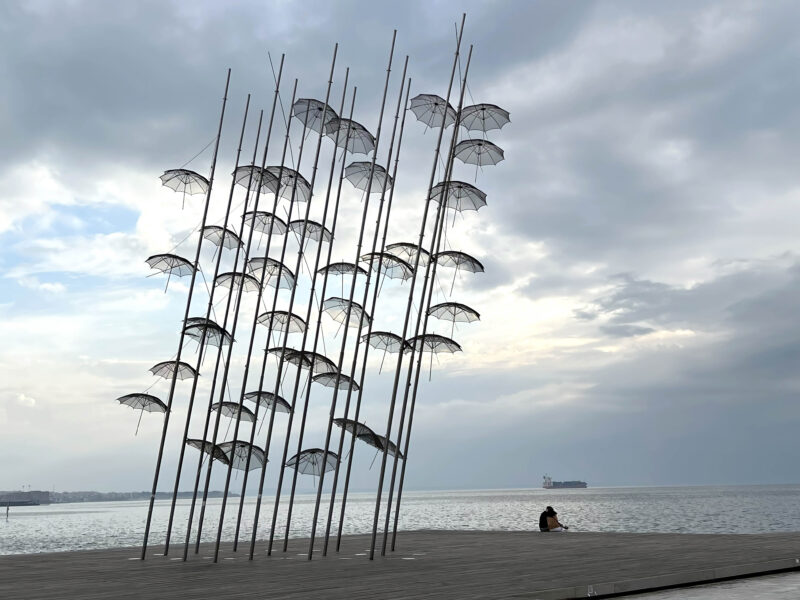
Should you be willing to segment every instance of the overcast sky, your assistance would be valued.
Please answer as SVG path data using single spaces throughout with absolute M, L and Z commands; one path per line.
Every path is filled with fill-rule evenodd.
M 482 260 L 485 274 L 460 274 L 452 297 L 479 310 L 482 321 L 455 330 L 464 352 L 444 359 L 422 378 L 406 484 L 412 489 L 538 487 L 544 474 L 602 485 L 796 483 L 800 441 L 800 264 L 798 257 L 800 123 L 799 42 L 800 6 L 791 1 L 561 2 L 135 2 L 29 1 L 0 4 L 0 438 L 3 450 L 0 488 L 132 490 L 150 486 L 163 417 L 146 414 L 135 437 L 137 413 L 114 402 L 117 396 L 147 389 L 165 399 L 169 388 L 146 370 L 175 353 L 188 282 L 149 277 L 146 256 L 171 249 L 201 220 L 202 197 L 180 198 L 157 179 L 165 169 L 180 167 L 214 138 L 227 68 L 233 73 L 212 209 L 213 222 L 221 222 L 247 92 L 253 94 L 243 162 L 251 158 L 258 109 L 269 111 L 274 88 L 268 58 L 286 53 L 282 102 L 289 106 L 292 80 L 298 78 L 298 96 L 323 99 L 334 43 L 340 44 L 330 104 L 339 109 L 345 66 L 358 90 L 355 117 L 374 133 L 393 28 L 399 31 L 379 158 L 384 163 L 404 58 L 408 54 L 412 93 L 446 93 L 457 20 L 467 11 L 465 42 L 474 45 L 467 102 L 493 102 L 510 111 L 512 123 L 488 136 L 505 150 L 506 160 L 493 167 L 457 172 L 487 193 L 488 207 L 456 219 L 447 243 Z M 404 134 L 390 241 L 415 239 L 437 133 L 409 116 Z M 382 434 L 392 375 L 377 372 L 379 355 L 370 364 L 363 415 Z M 349 187 L 334 258 L 352 261 L 349 245 L 362 204 Z M 322 446 L 329 394 L 314 389 L 306 446 Z M 377 475 L 370 451 L 361 447 L 354 486 L 373 489 Z M 375 315 L 380 328 L 400 329 L 400 312 L 388 308 Z M 189 385 L 179 384 L 173 420 L 182 424 Z M 408 289 L 390 281 L 382 295 L 391 307 Z M 178 426 L 171 427 L 166 472 L 173 475 Z M 283 123 L 279 113 L 269 163 L 278 162 Z M 189 167 L 207 174 L 211 150 L 204 151 Z M 316 197 L 324 195 L 326 166 L 318 177 Z M 341 340 L 326 321 L 328 345 Z M 201 391 L 211 378 L 207 361 Z M 300 167 L 310 179 L 310 157 Z

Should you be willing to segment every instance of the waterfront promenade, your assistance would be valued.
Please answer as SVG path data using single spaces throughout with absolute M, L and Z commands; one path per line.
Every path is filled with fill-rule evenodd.
M 578 533 L 417 531 L 400 533 L 397 552 L 367 561 L 368 536 L 345 537 L 341 552 L 306 560 L 307 540 L 291 540 L 287 554 L 279 551 L 267 558 L 261 542 L 255 561 L 225 545 L 218 564 L 211 563 L 209 546 L 185 563 L 175 556 L 158 556 L 162 549 L 154 545 L 146 562 L 139 560 L 136 548 L 43 554 L 0 556 L 0 597 L 5 600 L 141 598 L 178 599 L 352 599 L 482 599 L 505 598 L 556 599 L 606 595 L 800 568 L 800 533 L 741 535 Z

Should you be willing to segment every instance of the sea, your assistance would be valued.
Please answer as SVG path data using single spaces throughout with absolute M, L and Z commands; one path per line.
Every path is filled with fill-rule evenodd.
M 539 513 L 549 504 L 557 509 L 560 521 L 570 526 L 570 531 L 696 533 L 755 533 L 800 531 L 800 484 L 758 486 L 612 487 L 556 490 L 537 489 L 405 492 L 400 513 L 399 529 L 470 530 L 537 530 Z M 124 501 L 60 504 L 11 508 L 7 520 L 3 509 L 0 513 L 0 554 L 38 553 L 141 545 L 148 506 L 147 501 Z M 355 493 L 348 497 L 344 534 L 370 533 L 372 527 L 375 504 L 375 493 Z M 315 501 L 314 494 L 301 494 L 295 499 L 289 537 L 309 537 Z M 151 544 L 162 544 L 165 538 L 171 502 L 158 500 L 155 506 L 150 535 Z M 181 499 L 177 502 L 171 543 L 184 544 L 191 500 Z M 222 499 L 208 499 L 202 534 L 202 541 L 213 541 L 216 536 Z M 223 527 L 223 540 L 233 540 L 240 498 L 228 499 Z M 250 539 L 256 503 L 256 497 L 245 497 L 240 540 Z M 264 496 L 262 504 L 258 539 L 266 539 L 274 507 L 274 497 Z M 283 497 L 277 519 L 276 538 L 284 537 L 288 503 Z M 324 532 L 327 519 L 327 497 L 318 520 L 318 532 Z M 340 507 L 337 500 L 331 533 L 336 534 Z M 193 540 L 197 533 L 199 503 L 194 519 Z

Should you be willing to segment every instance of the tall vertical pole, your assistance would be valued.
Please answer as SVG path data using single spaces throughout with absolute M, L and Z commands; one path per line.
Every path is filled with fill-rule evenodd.
M 414 272 L 408 299 L 401 338 L 405 341 L 408 331 L 408 327 L 413 304 L 415 288 L 421 251 L 426 230 L 430 191 L 433 186 L 438 163 L 441 144 L 446 122 L 446 115 L 445 113 L 440 129 L 430 178 L 425 200 L 425 204 L 418 243 L 418 251 L 415 258 Z M 370 560 L 374 559 L 374 554 L 381 503 L 381 499 L 386 467 L 388 444 L 383 454 L 377 491 L 370 552 Z M 391 429 L 400 376 L 402 370 L 403 352 L 401 348 L 398 358 L 388 416 L 386 438 L 390 439 Z M 458 61 L 466 14 L 464 14 L 459 32 L 456 50 L 445 100 L 448 105 Z
M 415 331 L 415 338 L 420 335 L 420 322 L 422 323 L 421 332 L 423 336 L 426 332 L 437 267 L 438 263 L 436 257 L 440 249 L 445 225 L 449 185 L 453 167 L 455 146 L 457 142 L 466 84 L 473 48 L 470 47 L 464 71 L 460 98 L 455 121 L 452 141 L 445 172 L 444 187 L 437 210 L 438 229 L 432 239 L 431 258 L 426 268 L 425 284 L 429 283 L 427 294 L 424 285 Z M 395 452 L 385 518 L 384 535 L 382 545 L 382 555 L 385 555 L 392 501 L 399 457 Z M 407 454 L 409 447 L 410 428 L 422 364 L 425 344 L 421 344 L 417 361 L 412 400 L 412 411 L 409 415 L 409 432 L 407 436 L 402 471 L 404 477 Z M 411 377 L 414 370 L 414 363 L 410 361 L 398 429 L 397 444 L 398 450 L 401 445 Z M 392 549 L 394 549 L 394 541 L 399 514 L 399 495 L 402 490 L 403 479 L 401 477 L 400 487 L 395 513 Z
M 383 237 L 379 254 L 382 260 L 386 247 L 386 237 L 388 233 L 394 195 L 394 191 L 397 185 L 397 168 L 400 161 L 400 151 L 403 141 L 403 131 L 405 127 L 408 110 L 408 98 L 411 91 L 411 78 L 406 86 L 406 96 L 404 104 L 403 118 L 400 124 L 400 134 L 397 141 L 397 147 L 392 174 L 393 183 L 386 209 L 386 220 L 383 230 Z M 364 383 L 367 366 L 367 358 L 369 354 L 369 337 L 372 332 L 372 325 L 375 321 L 375 316 L 380 286 L 376 284 L 372 291 L 372 320 L 368 323 L 364 349 L 364 357 L 361 364 L 361 374 L 358 381 L 358 395 L 356 399 L 356 409 L 352 420 L 357 421 L 361 408 L 361 399 L 364 392 Z M 353 464 L 353 457 L 356 440 L 356 436 L 352 434 L 350 442 L 350 450 L 348 454 L 347 467 L 342 495 L 342 505 L 339 517 L 339 535 L 341 535 L 347 501 L 347 494 L 350 483 L 350 474 Z M 331 497 L 328 509 L 328 518 L 325 528 L 325 542 L 322 552 L 325 556 L 328 552 L 328 545 L 333 517 L 334 503 L 339 475 L 339 463 L 337 463 L 333 478 L 333 483 L 331 489 Z M 339 437 L 339 448 L 338 453 L 341 457 L 344 442 L 344 428 Z M 345 407 L 345 418 L 347 418 L 350 401 L 350 391 L 348 391 Z M 356 361 L 353 361 L 353 370 L 349 376 L 355 376 L 355 367 Z M 365 292 L 364 310 L 367 310 L 366 296 Z M 331 412 L 331 424 L 334 416 Z M 359 331 L 359 340 L 362 338 Z M 409 62 L 406 56 L 406 64 Z
M 186 443 L 188 436 L 201 366 L 204 355 L 202 349 L 206 340 L 207 328 L 204 328 L 199 341 L 199 346 L 201 350 L 198 354 L 195 369 L 196 375 L 193 380 L 188 405 L 175 479 L 165 542 L 164 556 L 168 555 L 179 486 L 185 454 Z M 236 171 L 238 170 L 245 127 L 247 111 L 249 107 L 249 97 L 248 105 L 245 111 L 245 119 L 241 132 L 234 171 L 232 175 L 226 211 L 222 227 L 224 232 L 221 244 L 224 240 L 227 230 L 236 182 Z M 207 321 L 212 317 L 216 288 L 214 284 L 219 273 L 223 252 L 221 247 L 216 258 L 205 318 Z M 260 121 L 258 134 L 260 134 Z M 248 181 L 248 191 L 250 186 Z
M 338 47 L 337 43 L 334 51 L 325 100 L 325 109 L 320 127 L 319 136 L 312 169 L 312 176 L 310 184 L 311 190 L 311 196 L 307 203 L 306 214 L 299 242 L 300 246 L 298 256 L 296 273 L 299 273 L 303 252 L 305 237 L 307 233 L 308 222 L 313 194 L 322 142 L 325 132 L 325 117 L 327 113 Z M 234 463 L 232 459 L 228 467 L 219 521 L 218 532 L 215 548 L 214 560 L 217 561 L 221 539 L 228 491 Z M 233 435 L 234 452 L 238 441 L 238 432 L 241 419 L 241 410 L 245 395 L 241 393 Z M 321 236 L 318 247 L 317 259 L 318 263 L 322 245 L 325 237 Z M 229 354 L 223 381 L 227 380 L 228 371 L 230 360 L 230 347 Z M 314 296 L 312 283 L 312 290 L 310 294 L 308 308 L 310 312 Z M 312 274 L 312 282 L 316 277 L 316 269 Z M 289 327 L 287 325 L 287 334 Z M 325 208 L 327 213 L 327 205 Z
M 377 268 L 375 263 L 378 240 L 381 230 L 381 223 L 384 206 L 386 206 L 386 214 L 385 223 L 388 228 L 395 188 L 397 182 L 393 176 L 388 202 L 386 202 L 386 184 L 381 188 L 381 198 L 378 205 L 378 214 L 375 220 L 375 232 L 372 237 L 372 244 L 366 282 L 361 305 L 367 315 L 369 310 L 368 303 L 373 267 L 375 267 L 375 284 L 372 288 L 377 295 L 383 263 L 383 247 L 377 257 Z M 400 157 L 400 144 L 397 145 L 397 154 L 393 153 L 401 107 L 406 107 L 403 103 L 403 91 L 406 91 L 406 100 L 408 100 L 408 89 L 406 85 L 406 74 L 408 70 L 408 55 L 403 65 L 403 73 L 400 77 L 400 89 L 397 95 L 397 102 L 386 161 L 386 173 L 388 177 L 392 164 L 392 156 Z M 336 487 L 338 483 L 345 429 L 342 427 L 339 443 L 338 460 L 334 471 L 329 504 L 328 517 L 325 528 L 326 534 L 323 545 L 323 555 L 328 553 L 328 539 L 327 534 L 330 530 L 330 521 L 336 496 Z M 364 319 L 359 319 L 352 362 L 350 368 L 350 384 L 347 390 L 344 412 L 346 419 L 350 408 L 350 403 L 353 393 L 353 384 L 359 357 L 358 351 L 361 346 L 361 335 L 364 325 Z M 314 519 L 311 525 L 311 543 L 309 547 L 309 559 L 313 552 L 319 509 L 325 477 L 324 472 L 319 478 L 316 501 L 314 505 Z M 333 430 L 333 422 L 336 417 L 336 407 L 338 396 L 338 387 L 332 395 L 327 430 L 325 434 L 325 451 L 327 456 Z M 372 318 L 367 321 L 367 329 L 372 330 L 372 324 L 375 320 L 375 313 L 373 309 Z M 369 344 L 364 344 L 364 360 L 366 360 Z M 360 398 L 363 391 L 363 380 L 358 393 Z M 405 111 L 403 111 L 403 118 L 405 123 Z M 396 168 L 393 175 L 397 175 Z M 402 128 L 399 135 L 402 137 Z
M 146 522 L 141 554 L 141 560 L 145 559 L 158 481 L 174 395 L 185 334 L 186 325 L 189 315 L 199 261 L 203 237 L 202 233 L 205 225 L 209 208 L 224 117 L 230 80 L 231 70 L 228 68 L 222 106 L 213 156 L 203 215 L 200 227 L 200 236 L 198 242 L 195 259 L 186 305 L 178 347 L 174 370 L 169 393 L 154 475 Z
M 267 270 L 267 260 L 274 230 L 277 207 L 279 199 L 277 188 L 272 211 L 272 220 L 270 224 L 264 256 L 265 263 L 259 278 L 259 287 L 252 325 L 250 339 L 241 388 L 240 403 L 244 395 L 248 377 L 258 320 L 258 315 L 262 300 Z M 251 432 L 238 511 L 233 550 L 237 551 L 239 529 L 242 516 L 252 448 L 255 434 L 260 404 L 257 400 L 255 407 L 253 425 Z M 281 58 L 277 77 L 275 81 L 275 90 L 268 129 L 267 138 L 260 167 L 260 173 L 263 173 L 266 162 L 276 109 L 279 101 L 279 94 L 285 55 L 284 53 Z M 277 284 L 280 285 L 280 273 Z

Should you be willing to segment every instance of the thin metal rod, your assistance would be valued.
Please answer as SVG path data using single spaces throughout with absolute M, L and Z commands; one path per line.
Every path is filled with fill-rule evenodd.
M 408 298 L 401 339 L 406 339 L 412 306 L 419 264 L 427 222 L 427 217 L 430 203 L 429 198 L 437 170 L 442 139 L 445 127 L 445 119 L 443 119 L 437 138 L 437 142 L 425 203 L 418 244 L 418 251 L 415 256 L 414 271 Z M 378 521 L 380 512 L 382 491 L 384 481 L 388 444 L 383 454 L 377 491 L 370 550 L 370 560 L 373 560 L 377 534 Z M 403 351 L 399 352 L 387 422 L 386 439 L 390 439 L 391 429 L 399 382 L 400 375 L 402 371 Z M 462 20 L 445 101 L 445 107 L 449 102 L 458 61 L 466 14 L 463 14 Z
M 200 227 L 200 233 L 194 263 L 195 268 L 192 273 L 181 332 L 179 338 L 175 367 L 170 388 L 155 469 L 147 516 L 141 554 L 141 560 L 145 559 L 158 481 L 174 395 L 179 367 L 184 341 L 186 324 L 189 317 L 192 298 L 195 284 L 203 238 L 202 231 L 205 226 L 210 202 L 224 118 L 230 80 L 231 70 L 227 70 L 225 89 L 210 173 L 208 189 L 207 189 L 203 215 Z
M 253 530 L 250 548 L 249 559 L 253 558 L 264 483 L 270 448 L 274 419 L 276 412 L 277 403 L 273 402 L 264 451 L 265 457 L 262 465 L 259 485 L 258 498 L 255 509 Z M 273 333 L 274 316 L 278 301 L 283 264 L 290 237 L 287 230 L 282 243 L 279 263 L 281 270 L 275 287 L 267 330 L 268 334 L 268 342 L 272 340 Z M 278 179 L 280 185 L 285 164 L 287 149 L 289 150 L 291 126 L 293 122 L 290 118 L 286 123 L 286 135 L 283 147 Z M 257 391 L 262 391 L 265 377 L 269 345 L 264 350 Z M 282 383 L 281 374 L 284 362 L 283 353 L 279 356 L 278 369 L 275 379 L 274 395 L 277 396 Z M 294 207 L 296 192 L 296 183 L 290 195 L 287 220 L 291 220 L 291 214 Z M 292 107 L 295 102 L 298 81 L 295 78 L 291 102 Z M 272 214 L 277 214 L 277 203 L 280 197 L 280 186 L 276 192 L 276 201 Z M 265 251 L 264 258 L 268 257 L 270 247 L 268 243 Z M 301 140 L 305 139 L 305 123 L 301 135 Z M 291 307 L 287 313 L 291 316 Z M 286 336 L 283 343 L 285 348 Z M 287 323 L 286 333 L 289 329 Z
M 164 556 L 168 555 L 178 491 L 185 455 L 186 442 L 188 435 L 198 383 L 199 375 L 203 356 L 201 351 L 197 358 L 195 369 L 196 376 L 194 377 L 188 403 L 183 435 L 180 447 L 169 517 L 165 543 Z M 208 321 L 212 316 L 216 287 L 214 283 L 219 273 L 222 256 L 221 250 L 216 257 L 211 289 L 209 291 L 209 297 L 205 317 Z M 227 230 L 228 223 L 236 181 L 233 175 L 229 195 L 223 226 L 223 231 Z M 245 128 L 247 109 L 240 137 L 234 174 L 239 165 L 239 160 Z M 200 341 L 200 349 L 204 346 L 207 328 L 203 328 Z M 224 235 L 220 243 L 224 242 Z
M 220 241 L 220 251 L 216 261 L 214 277 L 212 281 L 206 318 L 210 317 L 213 307 L 214 294 L 221 258 L 226 233 L 236 184 L 236 171 L 239 165 L 246 124 L 247 116 L 249 109 L 250 95 L 248 95 L 236 158 L 236 165 L 231 178 L 231 185 L 223 225 L 223 236 Z M 222 334 L 215 364 L 214 374 L 212 378 L 212 386 L 206 413 L 205 427 L 202 439 L 205 441 L 210 416 L 220 357 L 225 338 L 227 315 L 233 290 L 233 286 L 228 296 L 225 314 L 225 319 L 222 325 Z M 198 490 L 199 476 L 202 466 L 202 461 L 204 450 L 201 450 L 198 460 L 197 474 L 195 481 L 187 526 L 183 559 L 186 560 L 189 540 L 191 535 L 192 523 Z M 187 415 L 187 419 L 181 446 L 183 452 L 188 433 L 191 416 L 191 410 Z M 197 386 L 197 378 L 194 379 L 191 398 L 193 403 Z M 238 259 L 239 248 L 237 245 L 237 255 L 234 261 L 234 272 Z M 180 479 L 180 470 L 176 477 L 176 490 Z M 199 361 L 203 359 L 199 357 L 196 371 L 199 373 L 200 367 Z M 233 343 L 233 332 L 231 332 L 230 344 Z M 235 278 L 232 278 L 232 286 L 235 285 Z M 179 464 L 179 470 L 182 465 L 182 460 Z M 249 195 L 249 185 L 247 194 Z M 214 461 L 209 460 L 209 464 Z
M 240 405 L 246 392 L 246 387 L 256 332 L 258 324 L 258 317 L 262 302 L 264 286 L 267 270 L 266 259 L 259 278 L 258 295 L 252 321 L 250 338 L 240 392 Z M 242 516 L 252 451 L 260 407 L 260 398 L 257 398 L 254 413 L 249 443 L 237 516 L 233 547 L 233 551 L 237 551 L 239 533 Z M 285 57 L 282 53 L 278 73 L 275 82 L 275 89 L 267 136 L 262 157 L 259 174 L 263 174 L 271 138 L 276 110 L 279 100 L 280 85 Z M 273 206 L 272 218 L 267 236 L 267 251 L 263 259 L 268 258 L 268 250 L 271 243 L 274 228 L 278 199 L 276 194 Z M 260 181 L 256 199 L 257 206 L 262 183 Z M 260 235 L 257 249 L 260 249 L 262 235 Z M 251 236 L 255 225 L 255 220 L 251 225 Z M 280 273 L 276 284 L 280 286 Z
M 430 284 L 425 298 L 425 287 L 423 287 L 423 295 L 417 321 L 415 336 L 420 335 L 420 321 L 422 321 L 421 333 L 425 335 L 429 318 L 429 310 L 432 298 L 438 261 L 434 260 L 440 249 L 446 222 L 447 198 L 454 160 L 454 149 L 457 142 L 464 96 L 473 47 L 470 47 L 463 74 L 462 89 L 454 126 L 454 130 L 441 199 L 437 209 L 438 229 L 434 234 L 430 260 L 427 264 L 425 282 Z M 402 489 L 409 445 L 411 420 L 417 392 L 422 365 L 424 343 L 420 345 L 420 351 L 417 360 L 412 399 L 412 413 L 409 413 L 409 429 L 406 441 L 400 487 Z M 382 555 L 385 555 L 388 537 L 388 531 L 395 481 L 399 459 L 399 455 L 395 453 L 385 519 L 384 535 L 382 546 Z M 410 362 L 397 437 L 397 448 L 401 444 L 411 376 L 414 366 Z M 398 502 L 395 508 L 392 550 L 394 550 L 397 525 L 399 518 L 399 504 L 400 492 L 398 492 Z M 431 370 L 434 351 L 431 347 Z
M 282 484 L 286 466 L 286 459 L 296 407 L 296 402 L 302 373 L 303 355 L 301 355 L 296 374 L 291 403 L 292 409 L 287 422 L 286 434 L 280 468 L 272 518 L 268 546 L 268 554 L 271 554 L 274 538 L 278 512 L 280 504 Z M 316 258 L 316 266 L 311 275 L 311 289 L 309 293 L 306 323 L 300 348 L 304 353 L 309 330 L 310 312 L 314 302 L 317 271 L 324 235 L 322 235 L 318 243 Z M 304 256 L 304 244 L 310 212 L 311 200 L 308 201 L 300 239 L 300 246 L 297 257 L 296 267 L 298 271 Z M 324 119 L 327 112 L 338 50 L 338 42 L 334 48 L 329 77 L 326 89 Z M 318 167 L 318 163 L 324 131 L 324 121 L 321 125 L 313 168 L 311 185 L 312 195 Z M 288 509 L 287 526 L 287 533 L 291 518 L 294 496 L 294 484 Z M 309 381 L 316 363 L 315 355 L 312 356 L 308 377 Z M 290 313 L 296 296 L 296 287 L 294 287 L 290 299 Z M 284 347 L 288 338 L 288 327 L 284 336 Z M 326 197 L 325 208 L 325 217 L 327 217 L 328 202 Z M 314 348 L 316 352 L 316 343 L 319 338 L 316 334 Z M 302 421 L 305 424 L 305 409 Z
M 378 267 L 373 291 L 371 309 L 369 305 L 369 285 L 365 286 L 362 302 L 365 311 L 372 311 L 372 319 L 368 321 L 366 338 L 369 338 L 375 318 L 376 299 L 379 292 L 382 261 L 390 219 L 393 196 L 397 183 L 396 179 L 410 88 L 410 78 L 407 84 L 405 79 L 408 65 L 408 56 L 406 56 L 404 63 L 386 166 L 387 175 L 390 169 L 393 155 L 395 160 L 392 178 L 392 185 L 386 205 L 386 216 L 384 221 L 382 241 L 378 255 Z M 323 556 L 327 553 L 341 462 L 337 462 L 332 485 L 323 546 Z M 377 243 L 381 228 L 381 215 L 387 190 L 383 187 L 371 252 L 371 264 L 376 254 Z M 350 380 L 355 382 L 355 373 L 359 358 L 358 353 L 359 345 L 362 340 L 362 323 L 361 321 L 356 339 L 356 347 L 350 371 Z M 336 409 L 334 397 L 329 418 L 325 449 L 328 450 Z M 358 397 L 355 420 L 357 420 L 364 386 L 364 369 L 363 366 L 358 387 Z M 353 389 L 350 385 L 346 398 L 344 416 L 348 418 Z M 394 147 L 401 107 L 403 108 L 403 117 L 400 129 L 396 153 Z M 343 427 L 339 437 L 338 456 L 341 456 L 344 441 L 345 431 Z M 339 520 L 341 524 L 346 503 L 347 479 L 342 500 L 342 515 Z M 363 364 L 365 365 L 368 356 L 369 344 L 364 342 Z M 348 475 L 353 461 L 353 445 L 348 455 Z M 317 502 L 321 501 L 321 486 L 318 492 Z M 368 280 L 372 270 L 372 263 L 368 272 Z M 315 531 L 312 529 L 312 543 Z M 355 443 L 355 434 L 351 441 Z M 402 99 L 405 90 L 405 101 Z

